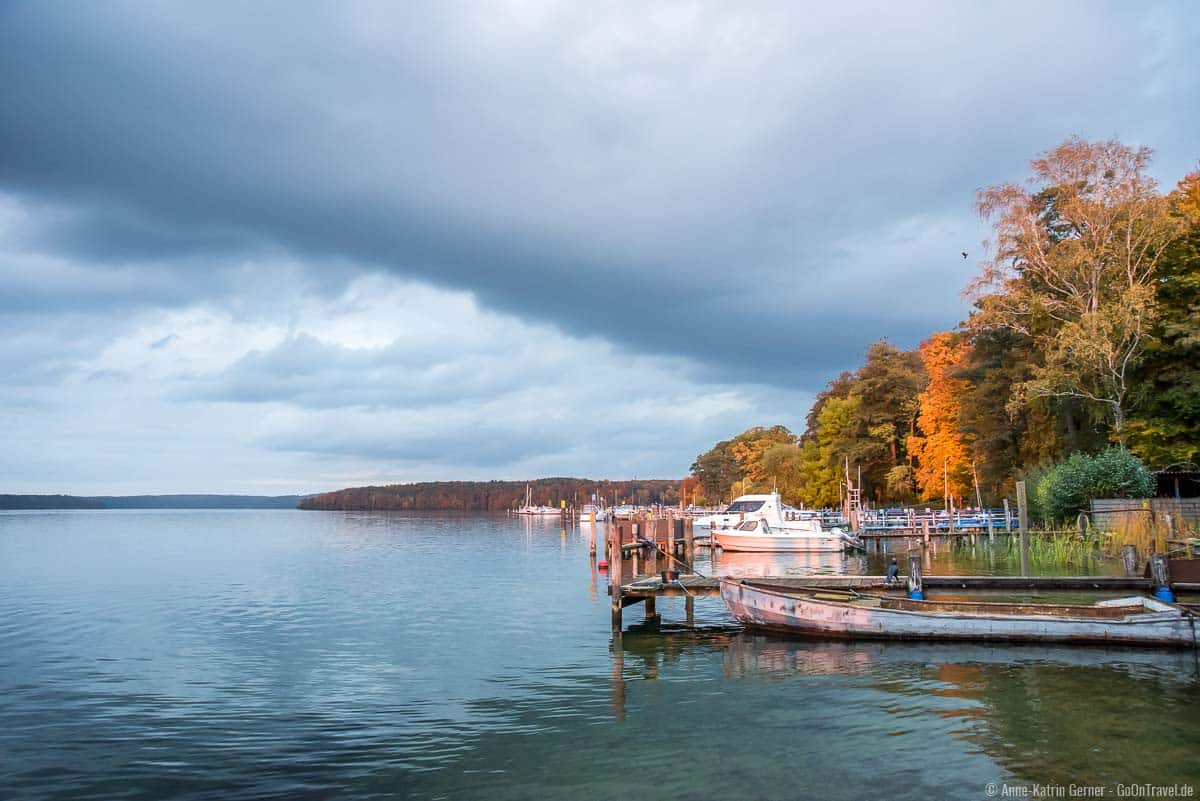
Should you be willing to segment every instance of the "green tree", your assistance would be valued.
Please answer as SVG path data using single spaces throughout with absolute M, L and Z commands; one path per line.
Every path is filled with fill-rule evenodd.
M 975 326 L 1007 328 L 1036 339 L 1043 359 L 1033 367 L 1032 377 L 1018 387 L 1017 397 L 1069 397 L 1096 404 L 1105 410 L 1117 440 L 1123 439 L 1134 369 L 1143 355 L 1156 317 L 1155 286 L 1158 263 L 1179 229 L 1148 170 L 1151 152 L 1148 148 L 1133 149 L 1115 141 L 1088 143 L 1074 137 L 1032 162 L 1034 189 L 1010 183 L 981 190 L 977 207 L 982 217 L 993 223 L 995 238 L 993 257 L 969 289 L 979 299 Z
M 1163 467 L 1185 463 L 1200 464 L 1200 170 L 1184 178 L 1170 197 L 1171 212 L 1180 223 L 1183 233 L 1170 246 L 1159 263 L 1156 288 L 1159 314 L 1153 337 L 1136 377 L 1139 387 L 1139 402 L 1128 423 L 1128 443 L 1130 448 L 1152 465 Z

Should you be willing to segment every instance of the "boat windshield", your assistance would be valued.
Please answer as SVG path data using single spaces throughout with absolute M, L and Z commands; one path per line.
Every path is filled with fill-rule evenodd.
M 724 511 L 724 513 L 746 513 L 758 511 L 763 505 L 765 501 L 737 501 L 730 504 Z
M 759 521 L 749 521 L 739 524 L 736 528 L 737 530 L 746 531 L 753 531 L 757 529 L 759 524 Z

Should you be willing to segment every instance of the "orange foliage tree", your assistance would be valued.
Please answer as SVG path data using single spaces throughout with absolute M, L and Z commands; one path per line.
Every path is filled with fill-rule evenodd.
M 968 381 L 954 376 L 971 348 L 968 340 L 961 335 L 948 332 L 939 332 L 920 344 L 919 353 L 929 377 L 928 388 L 918 396 L 919 409 L 917 422 L 922 434 L 909 439 L 909 452 L 916 459 L 915 478 L 924 499 L 943 498 L 947 474 L 951 492 L 958 498 L 973 498 L 969 447 L 959 429 L 959 419 L 963 403 L 963 395 L 970 385 Z

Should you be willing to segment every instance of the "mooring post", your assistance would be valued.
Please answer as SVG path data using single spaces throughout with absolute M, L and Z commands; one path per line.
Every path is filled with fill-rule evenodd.
M 1018 519 L 1020 543 L 1020 554 L 1022 577 L 1031 575 L 1030 551 L 1027 496 L 1025 481 L 1017 481 L 1016 486 L 1018 509 Z
M 1004 513 L 1005 517 L 1005 529 L 1006 533 L 1011 533 L 1012 521 L 1009 500 L 1006 496 L 1003 500 Z
M 924 518 L 922 521 L 923 547 L 928 547 L 930 540 L 930 524 L 928 518 Z
M 1160 600 L 1170 603 L 1175 603 L 1175 597 L 1170 587 L 1168 555 L 1164 553 L 1158 552 L 1151 555 L 1150 560 L 1151 575 L 1155 586 L 1154 595 Z
M 685 618 L 686 624 L 690 627 L 694 625 L 694 596 L 690 594 L 685 597 Z
M 656 596 L 650 595 L 644 599 L 645 611 L 645 618 L 647 622 L 652 622 L 658 618 L 656 610 Z
M 689 518 L 684 521 L 684 541 L 685 545 L 684 556 L 686 562 L 689 566 L 693 564 L 694 560 L 694 522 L 692 518 Z
M 921 556 L 910 554 L 909 563 L 908 598 L 915 600 L 925 600 L 922 584 L 922 579 Z
M 1126 544 L 1122 546 L 1122 556 L 1124 576 L 1129 577 L 1134 577 L 1138 575 L 1138 567 L 1137 546 L 1134 544 Z
M 612 554 L 609 567 L 611 604 L 612 624 L 613 633 L 619 636 L 622 628 L 622 584 L 623 580 L 622 567 L 623 557 L 619 535 Z
M 645 525 L 645 530 L 644 539 L 648 540 L 651 544 L 647 558 L 647 566 L 646 573 L 652 575 L 657 573 L 658 541 L 658 536 L 659 520 L 648 521 Z

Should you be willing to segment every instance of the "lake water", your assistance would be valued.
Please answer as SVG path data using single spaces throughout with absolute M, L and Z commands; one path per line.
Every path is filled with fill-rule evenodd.
M 1111 799 L 1120 785 L 1184 783 L 1200 792 L 1200 681 L 1194 653 L 1037 647 L 799 642 L 747 633 L 734 626 L 718 598 L 695 599 L 693 628 L 684 627 L 684 599 L 659 599 L 663 631 L 642 633 L 640 606 L 627 609 L 625 634 L 612 638 L 605 582 L 588 563 L 586 535 L 548 522 L 499 517 L 272 511 L 0 513 L 0 799 L 573 799 L 974 799 L 1021 785 L 1104 785 Z M 722 572 L 878 571 L 885 555 L 806 561 L 718 560 Z M 929 572 L 1012 571 L 1012 559 L 981 546 L 975 552 L 942 549 Z

